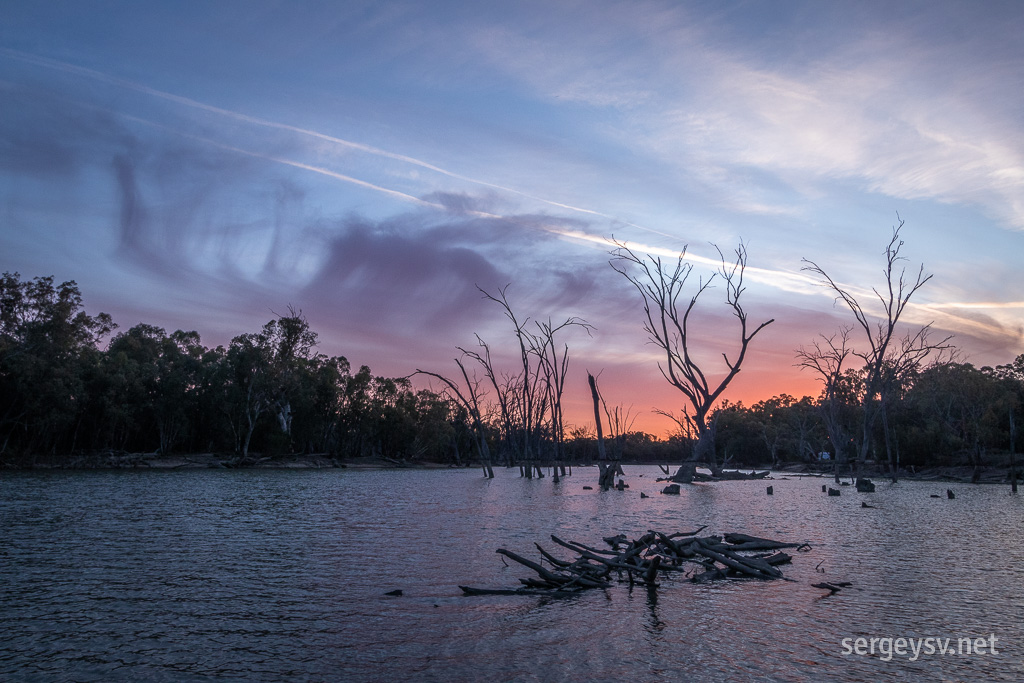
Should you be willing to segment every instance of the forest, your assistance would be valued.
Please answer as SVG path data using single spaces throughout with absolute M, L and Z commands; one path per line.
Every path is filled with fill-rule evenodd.
M 593 462 L 601 457 L 622 462 L 675 463 L 691 459 L 702 437 L 716 464 L 746 467 L 820 462 L 821 454 L 851 461 L 862 448 L 874 462 L 889 462 L 901 469 L 953 465 L 982 466 L 1001 463 L 1022 445 L 1016 427 L 1024 418 L 1024 354 L 998 367 L 978 367 L 946 357 L 886 374 L 885 390 L 865 402 L 871 368 L 835 366 L 819 397 L 777 395 L 749 406 L 720 399 L 705 415 L 706 436 L 697 435 L 693 420 L 678 418 L 676 433 L 661 438 L 632 430 L 629 412 L 605 403 L 594 383 L 595 423 L 564 425 L 560 406 L 570 351 L 558 334 L 586 322 L 571 318 L 560 324 L 521 322 L 501 292 L 487 296 L 501 306 L 514 331 L 505 342 L 520 352 L 522 367 L 501 371 L 490 365 L 491 345 L 478 338 L 476 347 L 463 349 L 456 376 L 421 370 L 404 377 L 376 377 L 366 365 L 354 368 L 346 357 L 318 354 L 318 337 L 298 310 L 272 319 L 258 331 L 239 334 L 226 346 L 205 347 L 198 333 L 139 324 L 121 332 L 108 314 L 87 314 L 76 282 L 56 283 L 52 275 L 23 280 L 18 273 L 4 273 L 0 282 L 0 459 L 4 466 L 58 465 L 82 454 L 111 452 L 222 453 L 241 466 L 260 457 L 318 453 L 339 461 L 377 456 L 404 463 L 429 462 L 457 465 L 518 466 L 525 475 L 542 474 L 543 468 Z M 820 368 L 828 358 L 858 358 L 843 352 L 844 335 L 803 348 L 793 364 Z M 881 418 L 864 421 L 864 411 L 873 411 Z

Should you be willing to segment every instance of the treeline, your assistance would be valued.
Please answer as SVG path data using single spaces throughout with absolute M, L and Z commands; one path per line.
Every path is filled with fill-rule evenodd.
M 233 453 L 240 463 L 257 454 L 321 453 L 340 459 L 369 456 L 462 464 L 494 458 L 495 464 L 544 466 L 588 462 L 597 456 L 596 434 L 590 426 L 563 425 L 560 404 L 568 356 L 556 356 L 555 332 L 582 325 L 572 318 L 561 326 L 538 325 L 539 333 L 527 334 L 501 295 L 499 302 L 514 325 L 513 343 L 523 350 L 523 370 L 506 374 L 490 365 L 490 348 L 480 340 L 480 351 L 463 352 L 482 369 L 486 378 L 457 397 L 454 382 L 435 391 L 415 388 L 408 378 L 375 377 L 365 365 L 354 370 L 346 358 L 317 353 L 317 336 L 300 313 L 293 310 L 267 323 L 260 331 L 238 335 L 225 347 L 207 348 L 196 332 L 172 332 L 145 323 L 120 332 L 108 314 L 87 315 L 77 284 L 42 276 L 24 282 L 17 273 L 5 273 L 0 280 L 0 459 L 8 463 L 29 463 L 41 455 L 52 461 L 76 454 L 108 451 Z M 868 449 L 879 463 L 895 458 L 900 467 L 969 464 L 979 467 L 1022 445 L 1017 425 L 1024 421 L 1024 357 L 994 368 L 944 361 L 903 375 L 886 387 L 884 418 L 873 422 Z M 742 467 L 818 461 L 821 453 L 851 461 L 862 445 L 864 370 L 847 370 L 820 398 L 779 396 L 749 406 L 725 401 L 706 418 L 718 463 Z M 680 419 L 680 432 L 664 440 L 633 430 L 604 405 L 607 457 L 628 461 L 678 463 L 691 455 L 698 436 Z M 460 375 L 474 376 L 459 363 Z M 488 376 L 495 389 L 485 394 Z
M 885 471 L 891 458 L 900 469 L 936 466 L 968 466 L 977 469 L 991 465 L 1005 465 L 1009 454 L 1020 453 L 1024 444 L 1018 427 L 1024 419 L 1024 355 L 1019 355 L 1011 364 L 978 368 L 969 363 L 941 361 L 902 377 L 898 385 L 889 387 L 882 419 L 876 420 L 868 437 L 867 449 L 878 469 Z M 820 454 L 827 454 L 829 461 L 852 462 L 861 448 L 859 426 L 863 424 L 864 369 L 845 372 L 839 389 L 814 399 L 782 395 L 747 406 L 726 402 L 712 413 L 719 458 L 746 466 L 820 460 Z M 845 437 L 838 444 L 834 435 Z
M 346 358 L 316 353 L 317 335 L 295 310 L 268 323 L 258 332 L 239 335 L 226 347 L 207 348 L 197 332 L 172 332 L 144 323 L 118 333 L 109 314 L 92 316 L 83 311 L 81 294 L 74 281 L 56 284 L 51 276 L 22 281 L 19 274 L 4 273 L 0 285 L 0 457 L 9 463 L 99 451 L 160 452 L 231 452 L 243 461 L 252 454 L 323 453 L 338 457 L 376 456 L 460 461 L 460 448 L 468 445 L 458 407 L 436 392 L 414 389 L 407 378 L 375 377 L 366 366 L 353 370 Z
M 885 419 L 875 421 L 867 448 L 878 471 L 887 471 L 890 450 L 900 469 L 942 466 L 964 466 L 979 469 L 986 466 L 1006 466 L 1010 454 L 1024 451 L 1024 438 L 1019 427 L 1024 421 L 1024 353 L 1007 365 L 977 368 L 970 363 L 940 362 L 904 378 L 885 408 Z M 863 422 L 864 370 L 848 370 L 844 375 L 841 391 L 829 396 L 795 398 L 784 393 L 748 406 L 726 401 L 711 411 L 708 420 L 717 460 L 726 467 L 767 467 L 796 463 L 851 464 L 860 450 L 859 427 Z M 646 462 L 675 462 L 690 452 L 697 438 L 684 424 L 666 442 L 641 432 L 628 432 L 609 439 L 609 451 L 622 459 Z M 574 457 L 593 450 L 595 437 L 589 427 L 571 430 L 566 449 Z M 846 438 L 837 445 L 827 427 Z

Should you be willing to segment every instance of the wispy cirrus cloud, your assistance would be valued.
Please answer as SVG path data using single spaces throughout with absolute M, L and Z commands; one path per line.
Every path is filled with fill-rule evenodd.
M 898 54 L 891 51 L 868 61 L 850 64 L 846 59 L 805 66 L 792 73 L 747 64 L 730 56 L 717 60 L 714 78 L 703 81 L 698 105 L 689 102 L 683 110 L 667 109 L 654 126 L 649 148 L 700 159 L 713 166 L 756 168 L 773 172 L 792 187 L 811 197 L 822 180 L 843 179 L 860 184 L 867 190 L 903 200 L 932 199 L 945 203 L 975 205 L 1007 227 L 1024 230 L 1024 143 L 1006 128 L 1008 110 L 988 109 L 980 102 L 949 96 L 946 83 L 935 83 L 930 72 L 935 67 L 914 59 L 915 47 L 902 45 Z M 929 92 L 911 97 L 904 90 L 925 88 L 921 81 L 933 82 Z
M 332 146 L 355 151 L 420 168 L 461 181 L 519 196 L 559 209 L 609 219 L 614 218 L 599 211 L 529 194 L 515 189 L 457 173 L 421 159 L 300 127 L 222 108 L 88 68 L 1 47 L 0 55 L 40 67 L 59 71 L 133 91 L 229 120 L 257 127 L 287 132 L 328 145 L 327 150 Z M 242 154 L 261 157 L 267 160 L 326 175 L 376 191 L 391 194 L 405 201 L 422 202 L 416 197 L 320 166 L 246 149 L 199 135 L 188 133 L 142 118 L 122 114 L 120 115 L 150 126 L 160 126 L 179 135 L 186 136 Z
M 681 179 L 715 188 L 732 209 L 756 215 L 796 215 L 794 202 L 815 200 L 827 191 L 827 183 L 841 180 L 899 200 L 925 199 L 976 206 L 1008 228 L 1024 229 L 1024 143 L 1015 132 L 1019 117 L 1018 99 L 1005 93 L 1009 83 L 1024 83 L 1021 61 L 980 61 L 977 55 L 1014 48 L 1013 24 L 1024 30 L 1019 14 L 989 21 L 991 31 L 970 33 L 951 44 L 942 25 L 881 26 L 870 14 L 832 18 L 850 22 L 850 31 L 826 47 L 766 61 L 763 53 L 720 39 L 721 24 L 683 8 L 648 2 L 641 12 L 628 13 L 616 5 L 598 5 L 573 17 L 585 29 L 563 36 L 560 13 L 526 27 L 503 27 L 475 32 L 473 46 L 489 64 L 525 84 L 550 101 L 601 107 L 615 116 L 595 132 L 657 160 Z M 804 198 L 791 201 L 749 182 L 748 167 L 772 175 Z M 939 6 L 931 23 L 957 20 L 957 10 Z

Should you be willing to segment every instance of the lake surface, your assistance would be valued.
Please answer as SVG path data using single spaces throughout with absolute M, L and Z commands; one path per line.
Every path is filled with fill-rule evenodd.
M 945 499 L 946 483 L 881 483 L 872 495 L 844 487 L 841 497 L 827 497 L 816 478 L 775 479 L 770 497 L 763 481 L 685 485 L 680 496 L 661 495 L 655 467 L 625 466 L 628 491 L 582 490 L 597 483 L 597 469 L 581 468 L 560 482 L 520 479 L 516 470 L 498 470 L 490 482 L 476 470 L 229 470 L 3 473 L 0 477 L 0 680 L 157 681 L 220 680 L 269 681 L 472 680 L 722 681 L 1024 680 L 1024 500 L 1005 487 L 954 485 L 956 500 Z M 600 546 L 604 535 L 693 530 L 707 524 L 704 534 L 734 532 L 812 544 L 782 571 L 796 582 L 728 581 L 706 586 L 666 577 L 656 591 L 622 585 L 560 599 L 520 596 L 465 597 L 458 585 L 513 589 L 531 570 L 504 564 L 494 550 L 504 547 L 536 560 L 535 541 L 562 557 L 549 535 Z M 952 638 L 991 638 L 998 654 L 983 654 L 895 653 L 878 640 L 874 656 L 852 653 L 856 638 Z M 829 598 L 810 583 L 849 580 L 854 585 Z

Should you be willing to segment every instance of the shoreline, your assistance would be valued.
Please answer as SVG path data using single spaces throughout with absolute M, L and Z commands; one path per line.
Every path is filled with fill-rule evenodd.
M 479 468 L 479 464 L 456 464 L 417 461 L 411 462 L 379 457 L 366 457 L 343 459 L 333 458 L 326 454 L 311 454 L 278 456 L 252 455 L 244 460 L 230 453 L 200 453 L 164 455 L 153 453 L 105 453 L 77 456 L 64 460 L 40 458 L 32 462 L 0 461 L 0 470 L 10 471 L 105 470 L 151 470 L 160 471 L 206 469 L 330 469 L 377 470 L 420 469 L 426 470 Z M 789 463 L 774 469 L 767 465 L 729 469 L 730 473 L 771 470 L 765 480 L 776 480 L 791 477 L 816 477 L 827 481 L 835 478 L 830 468 L 804 463 Z M 913 481 L 943 481 L 957 483 L 972 483 L 973 467 L 969 466 L 938 466 L 900 472 L 899 479 Z M 982 466 L 977 484 L 1010 485 L 1009 466 Z M 887 471 L 868 468 L 864 476 L 878 483 L 890 480 Z M 665 466 L 659 462 L 621 462 L 623 466 Z M 595 467 L 596 463 L 571 465 L 575 468 Z M 670 463 L 670 470 L 677 468 L 679 463 Z M 841 480 L 851 480 L 848 475 L 842 475 Z

